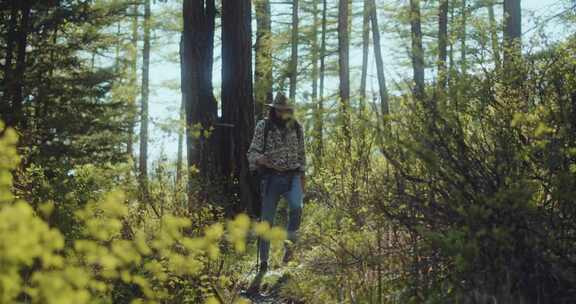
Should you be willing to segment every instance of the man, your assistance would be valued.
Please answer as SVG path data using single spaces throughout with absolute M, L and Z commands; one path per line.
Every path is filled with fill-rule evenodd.
M 284 94 L 278 93 L 272 104 L 267 104 L 270 108 L 268 117 L 257 124 L 252 142 L 247 154 L 251 171 L 258 171 L 261 178 L 262 206 L 261 218 L 272 226 L 274 222 L 277 204 L 282 196 L 288 201 L 289 216 L 287 230 L 289 240 L 293 243 L 296 239 L 296 235 L 300 225 L 305 187 L 305 169 L 306 161 L 302 126 L 294 118 L 294 109 Z M 267 272 L 270 246 L 269 241 L 261 240 L 259 247 L 259 252 L 261 257 L 260 272 Z M 292 254 L 291 245 L 285 247 L 284 262 L 288 262 Z

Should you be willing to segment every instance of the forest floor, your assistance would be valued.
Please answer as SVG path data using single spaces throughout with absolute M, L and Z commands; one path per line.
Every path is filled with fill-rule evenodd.
M 251 300 L 253 304 L 282 304 L 295 303 L 288 299 L 284 299 L 281 294 L 281 289 L 288 279 L 288 275 L 281 269 L 268 271 L 266 274 L 253 274 L 249 276 L 250 285 L 257 285 L 257 288 L 253 291 L 249 286 L 248 291 L 243 291 L 242 296 Z

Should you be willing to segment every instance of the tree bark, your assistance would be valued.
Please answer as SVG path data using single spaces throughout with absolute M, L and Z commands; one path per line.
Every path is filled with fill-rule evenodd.
M 141 97 L 140 130 L 140 144 L 139 167 L 139 173 L 141 193 L 144 199 L 148 199 L 148 168 L 147 164 L 148 148 L 148 134 L 149 112 L 148 106 L 149 100 L 149 88 L 150 54 L 151 24 L 151 0 L 146 0 L 145 4 L 144 25 L 144 35 L 143 56 Z
M 410 8 L 411 16 L 410 20 L 411 24 L 412 50 L 412 60 L 414 85 L 414 96 L 417 101 L 424 102 L 425 96 L 425 92 L 424 81 L 425 77 L 424 64 L 424 58 L 422 42 L 421 20 L 420 13 L 420 0 L 410 0 Z
M 370 0 L 371 10 L 371 23 L 373 38 L 375 60 L 376 60 L 377 75 L 378 81 L 381 106 L 382 118 L 386 120 L 386 116 L 389 114 L 389 99 L 384 71 L 384 67 L 382 54 L 380 40 L 380 36 L 378 20 L 377 11 L 375 0 Z
M 299 0 L 293 0 L 292 13 L 292 25 L 291 48 L 290 75 L 290 82 L 289 97 L 293 102 L 295 101 L 296 93 L 298 69 L 298 45 L 299 41 L 298 37 L 299 25 Z
M 349 13 L 349 4 L 348 0 L 339 0 L 338 38 L 339 52 L 339 70 L 340 88 L 339 92 L 340 106 L 340 116 L 342 127 L 343 135 L 345 142 L 345 151 L 346 155 L 351 156 L 351 137 L 349 111 L 350 95 L 349 66 L 349 33 L 348 29 Z
M 223 175 L 233 177 L 231 185 L 239 200 L 234 211 L 244 211 L 251 210 L 257 213 L 258 205 L 256 183 L 251 177 L 246 156 L 254 129 L 254 103 L 253 98 L 251 52 L 251 0 L 223 0 L 222 14 L 222 118 L 224 123 L 234 125 L 225 132 L 222 150 L 225 154 L 224 158 L 228 161 L 224 164 Z
M 255 62 L 255 110 L 258 121 L 264 117 L 263 109 L 265 104 L 271 103 L 273 99 L 273 73 L 272 50 L 271 15 L 270 0 L 254 0 L 257 23 L 257 35 L 255 51 L 256 51 Z

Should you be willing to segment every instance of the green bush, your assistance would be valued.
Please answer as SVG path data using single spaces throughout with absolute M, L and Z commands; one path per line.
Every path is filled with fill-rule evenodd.
M 126 195 L 120 190 L 95 195 L 94 190 L 108 183 L 106 178 L 94 180 L 93 173 L 83 173 L 95 169 L 86 167 L 78 171 L 77 185 L 84 184 L 88 189 L 77 189 L 82 193 L 70 194 L 74 197 L 91 194 L 89 198 L 81 198 L 87 202 L 74 212 L 77 236 L 66 245 L 63 234 L 58 229 L 50 227 L 45 219 L 49 218 L 54 209 L 55 203 L 38 204 L 36 208 L 13 195 L 11 172 L 17 168 L 19 160 L 16 150 L 17 137 L 15 132 L 0 123 L 0 130 L 3 134 L 0 138 L 0 303 L 12 303 L 24 301 L 32 303 L 164 303 L 216 303 L 225 302 L 246 303 L 237 294 L 223 292 L 231 284 L 225 275 L 217 276 L 211 269 L 221 257 L 221 251 L 228 243 L 238 254 L 246 251 L 246 238 L 251 228 L 251 220 L 245 215 L 240 215 L 224 224 L 214 223 L 202 229 L 203 233 L 197 236 L 191 235 L 192 222 L 188 219 L 167 214 L 157 221 L 149 221 L 139 226 L 129 224 L 130 215 Z M 283 230 L 256 223 L 252 226 L 255 233 L 274 242 L 282 242 L 286 236 Z M 90 185 L 100 185 L 90 190 Z

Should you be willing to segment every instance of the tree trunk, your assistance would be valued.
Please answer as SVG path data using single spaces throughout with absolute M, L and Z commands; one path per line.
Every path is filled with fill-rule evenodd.
M 186 100 L 182 95 L 181 106 L 179 116 L 178 136 L 178 140 L 176 168 L 176 179 L 175 183 L 177 188 L 181 186 L 180 185 L 182 180 L 183 162 L 183 158 L 184 140 L 185 128 L 181 128 L 184 124 L 186 116 L 185 105 Z
M 425 92 L 424 81 L 425 77 L 424 66 L 424 58 L 422 42 L 421 20 L 420 13 L 420 0 L 410 0 L 411 24 L 412 50 L 412 60 L 414 85 L 414 93 L 415 99 L 421 102 L 424 102 L 425 96 Z
M 12 63 L 14 54 L 15 41 L 17 34 L 16 29 L 18 21 L 18 8 L 16 0 L 11 0 L 11 10 L 9 23 L 6 38 L 6 55 L 4 65 L 3 77 L 0 89 L 2 90 L 2 98 L 0 104 L 0 116 L 6 123 L 10 119 L 11 105 L 11 99 L 9 95 L 9 88 L 11 84 L 11 79 L 8 75 L 12 75 Z
M 208 200 L 210 193 L 206 185 L 217 177 L 220 165 L 217 158 L 218 134 L 215 123 L 217 122 L 217 103 L 213 94 L 212 75 L 216 8 L 214 0 L 184 0 L 183 7 L 184 25 L 181 44 L 181 79 L 185 113 L 186 128 L 187 162 L 189 167 L 194 167 L 199 170 L 199 176 L 194 176 L 193 170 L 188 170 L 188 205 L 192 211 L 195 207 L 195 200 L 193 196 L 194 182 L 199 181 L 199 188 L 204 200 Z
M 315 151 L 318 152 L 321 141 L 320 134 L 320 126 L 323 115 L 321 112 L 318 96 L 319 65 L 319 55 L 318 30 L 319 17 L 318 0 L 313 0 L 313 23 L 311 36 L 311 49 L 312 71 L 312 105 L 314 108 L 314 131 L 313 135 L 314 141 Z M 320 156 L 318 153 L 313 156 L 313 162 L 315 170 L 319 169 L 321 165 Z
M 299 25 L 299 15 L 298 17 L 299 9 L 299 0 L 293 0 L 292 13 L 292 31 L 291 44 L 292 50 L 291 50 L 290 73 L 290 82 L 289 97 L 294 103 L 295 102 L 298 71 L 298 45 L 299 41 L 298 37 Z
M 325 73 L 326 65 L 325 67 L 326 47 L 327 19 L 327 0 L 322 0 L 322 17 L 320 51 L 319 58 L 320 56 L 319 87 L 319 97 L 317 105 L 317 117 L 315 126 L 316 132 L 316 162 L 315 167 L 320 168 L 322 164 L 323 154 L 324 149 L 323 132 L 324 101 L 324 91 Z
M 224 158 L 228 161 L 224 164 L 223 172 L 225 176 L 230 176 L 234 179 L 231 185 L 236 188 L 231 190 L 238 194 L 239 201 L 235 211 L 246 211 L 250 209 L 254 212 L 258 210 L 256 183 L 251 177 L 246 156 L 254 129 L 254 107 L 252 82 L 251 43 L 251 0 L 223 0 L 222 6 L 222 118 L 224 123 L 234 125 L 225 134 L 222 150 L 225 154 Z
M 133 6 L 131 47 L 132 46 L 130 57 L 131 62 L 129 79 L 131 92 L 129 97 L 128 104 L 130 112 L 128 116 L 129 122 L 127 149 L 127 156 L 131 158 L 133 157 L 134 148 L 134 144 L 133 142 L 134 138 L 135 118 L 137 110 L 136 108 L 137 92 L 137 85 L 138 53 L 138 20 L 139 4 L 132 5 Z
M 273 73 L 272 50 L 271 15 L 270 0 L 254 0 L 257 23 L 257 34 L 255 52 L 256 52 L 255 59 L 255 110 L 257 119 L 262 119 L 264 116 L 263 110 L 265 104 L 271 103 L 273 98 Z
M 504 0 L 504 66 L 507 71 L 513 68 L 515 59 L 516 57 L 520 56 L 521 46 L 521 0 Z
M 490 0 L 487 6 L 488 11 L 488 15 L 490 27 L 490 32 L 492 48 L 493 58 L 496 70 L 496 71 L 500 71 L 501 67 L 501 62 L 500 49 L 497 28 L 498 30 L 497 22 L 495 18 L 494 7 L 494 1 Z
M 318 7 L 318 0 L 314 0 L 313 5 L 313 23 L 311 36 L 311 48 L 312 74 L 312 102 L 315 107 L 317 103 L 318 97 L 318 82 L 319 66 L 318 59 L 319 55 L 318 38 L 318 32 L 317 27 L 319 18 L 318 17 L 319 12 Z M 318 119 L 318 116 L 315 117 Z
M 465 75 L 467 72 L 467 46 L 466 42 L 467 38 L 467 13 L 468 15 L 467 8 L 467 0 L 462 0 L 461 12 L 460 39 L 461 49 L 460 47 L 461 55 L 460 62 L 462 74 Z
M 379 85 L 379 92 L 381 101 L 381 109 L 383 117 L 381 118 L 386 119 L 386 117 L 389 113 L 389 99 L 384 71 L 384 67 L 381 48 L 380 41 L 380 36 L 376 5 L 374 0 L 370 0 L 371 8 L 371 23 L 373 38 L 374 48 L 374 52 L 376 63 L 378 83 Z
M 364 0 L 363 5 L 363 17 L 362 40 L 362 61 L 361 72 L 360 95 L 360 110 L 363 111 L 365 106 L 366 90 L 367 75 L 368 67 L 368 58 L 370 39 L 370 16 L 371 18 L 370 0 Z
M 20 1 L 20 14 L 21 14 L 19 30 L 16 34 L 15 38 L 16 56 L 16 64 L 14 69 L 11 74 L 11 79 L 7 79 L 7 88 L 6 88 L 8 99 L 11 103 L 11 114 L 8 118 L 6 124 L 16 127 L 22 130 L 26 128 L 26 119 L 23 106 L 24 100 L 23 92 L 24 86 L 26 66 L 26 50 L 28 42 L 29 26 L 31 8 L 31 4 L 29 0 Z
M 440 0 L 438 14 L 439 23 L 438 24 L 439 28 L 438 41 L 438 84 L 438 99 L 444 99 L 447 82 L 447 65 L 446 67 L 447 59 L 448 33 L 448 0 Z
M 349 111 L 350 97 L 349 65 L 349 34 L 348 30 L 349 12 L 349 4 L 348 0 L 339 0 L 338 38 L 339 50 L 339 70 L 340 88 L 339 92 L 340 106 L 340 116 L 342 125 L 343 135 L 345 142 L 345 152 L 347 156 L 351 156 L 351 137 Z
M 145 4 L 144 27 L 143 65 L 142 68 L 141 109 L 140 126 L 140 144 L 139 167 L 139 172 L 141 193 L 144 199 L 148 199 L 148 169 L 147 165 L 148 145 L 148 134 L 149 112 L 148 108 L 149 98 L 149 82 L 150 60 L 151 18 L 151 0 L 146 0 Z

